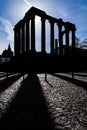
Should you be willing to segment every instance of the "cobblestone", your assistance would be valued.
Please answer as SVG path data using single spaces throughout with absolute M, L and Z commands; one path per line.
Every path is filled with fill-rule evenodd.
M 19 89 L 20 88 L 20 84 L 23 78 L 22 77 L 14 83 L 12 84 L 14 85 L 9 86 L 9 88 L 0 93 L 0 119 L 4 113 L 6 113 L 7 108 L 9 107 L 11 102 L 12 102 L 12 100 L 15 96 L 15 95 Z
M 53 118 L 54 118 L 56 123 L 58 123 L 65 128 L 65 130 L 69 129 L 70 130 L 86 130 L 87 128 L 87 90 L 82 87 L 75 84 L 72 83 L 74 82 L 70 82 L 59 78 L 52 75 L 48 74 L 47 79 L 47 83 L 44 79 L 44 75 L 38 75 L 43 89 L 44 94 L 49 105 L 49 108 L 52 113 Z M 84 80 L 82 81 L 87 81 L 86 76 L 85 77 L 85 78 L 81 76 L 75 76 L 75 79 Z M 69 78 L 69 75 L 63 74 L 63 76 L 68 76 Z M 71 78 L 71 75 L 70 76 Z
M 51 114 L 51 120 L 54 120 L 56 125 L 56 129 L 55 130 L 59 129 L 62 130 L 87 130 L 87 89 L 86 87 L 84 88 L 70 81 L 65 80 L 56 76 L 49 74 L 47 74 L 47 81 L 45 81 L 45 75 L 43 74 L 39 74 L 36 76 L 38 76 L 43 92 L 44 96 L 50 112 Z M 0 93 L 0 119 L 6 111 L 10 105 L 18 90 L 20 88 L 23 77 L 19 79 L 5 90 L 1 92 Z M 34 119 L 33 118 L 32 113 L 26 113 L 24 110 L 24 113 L 20 111 L 21 112 L 16 113 L 16 112 L 15 108 L 14 110 L 13 108 L 12 113 L 15 113 L 17 115 L 13 114 L 14 116 L 14 120 L 17 122 L 21 122 L 20 115 L 23 115 L 22 119 L 25 120 L 25 116 L 26 117 L 30 119 L 33 120 L 38 123 L 38 121 Z M 83 81 L 86 83 L 87 82 L 87 78 L 85 74 L 85 77 L 76 75 L 75 78 L 75 79 Z M 42 112 L 38 111 L 43 108 L 32 108 L 32 110 L 37 115 L 37 110 L 40 115 L 37 116 L 40 116 Z M 71 78 L 71 75 L 69 74 L 59 74 L 70 78 Z M 7 119 L 9 120 L 5 123 L 9 124 L 11 119 Z M 44 119 L 43 117 L 43 120 L 39 120 L 39 122 L 43 123 L 42 122 Z M 34 84 L 33 89 L 34 87 L 38 87 Z M 25 102 L 29 104 L 26 100 Z M 33 83 L 33 79 L 29 79 L 32 80 Z M 39 94 L 38 90 L 37 93 L 38 94 Z M 32 88 L 31 86 L 30 90 Z M 20 108 L 19 106 L 18 110 Z M 28 88 L 29 89 L 30 85 Z M 32 95 L 31 97 L 33 97 Z M 42 107 L 41 105 L 40 107 Z

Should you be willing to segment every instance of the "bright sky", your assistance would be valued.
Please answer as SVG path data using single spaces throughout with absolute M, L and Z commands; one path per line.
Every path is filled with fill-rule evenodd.
M 75 24 L 77 29 L 76 34 L 78 38 L 82 39 L 82 40 L 87 38 L 87 0 L 0 0 L 0 54 L 2 53 L 3 49 L 7 48 L 7 47 L 10 42 L 13 51 L 14 49 L 14 34 L 13 30 L 14 26 L 19 20 L 23 18 L 26 11 L 30 9 L 31 6 L 34 6 L 43 10 L 49 15 L 50 15 L 57 18 L 61 18 L 65 21 L 67 21 L 71 22 Z

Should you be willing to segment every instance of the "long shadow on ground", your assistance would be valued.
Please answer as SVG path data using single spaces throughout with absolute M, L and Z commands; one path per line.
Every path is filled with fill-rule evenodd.
M 84 88 L 86 91 L 87 89 L 87 82 L 76 79 L 72 79 L 71 77 L 67 77 L 67 74 L 66 76 L 61 74 L 62 75 L 58 74 L 52 74 L 52 75 L 67 81 L 74 83 L 74 84 Z
M 7 78 L 6 76 L 3 80 L 0 81 L 0 92 L 1 92 L 8 88 L 9 87 L 21 77 L 21 74 L 15 74 L 17 75 L 13 74 L 15 75 L 9 75 L 11 76 Z
M 3 72 L 1 73 L 0 71 L 0 78 L 8 76 L 7 75 L 7 73 Z
M 75 73 L 75 75 L 80 76 L 87 77 L 87 74 L 82 73 L 84 74 Z
M 51 118 L 51 114 L 48 109 L 46 101 L 46 99 L 43 94 L 43 90 L 42 89 L 38 78 L 37 75 L 31 75 L 27 77 L 26 78 L 22 84 L 21 85 L 20 89 L 15 97 L 12 102 L 10 106 L 10 107 L 2 118 L 1 117 L 0 124 L 0 129 L 13 130 L 13 129 L 18 130 L 16 129 L 31 130 L 60 130 L 55 128 L 55 124 L 53 120 Z

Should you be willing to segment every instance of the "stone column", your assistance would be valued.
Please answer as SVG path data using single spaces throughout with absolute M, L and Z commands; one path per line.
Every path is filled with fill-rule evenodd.
M 58 25 L 58 29 L 59 31 L 58 36 L 59 38 L 58 37 L 59 41 L 59 55 L 62 56 L 63 54 L 63 40 L 62 27 L 62 19 L 60 19 L 59 23 L 56 25 Z
M 74 79 L 74 73 L 75 61 L 75 29 L 76 31 L 75 26 L 73 23 L 72 27 L 72 31 L 71 29 L 72 33 L 72 79 Z
M 24 30 L 24 24 L 22 24 L 22 53 L 24 53 L 25 49 L 25 41 L 24 32 L 25 28 Z
M 65 27 L 65 35 L 66 37 L 65 38 L 66 42 L 65 40 L 66 46 L 66 52 L 65 52 L 67 56 L 69 53 L 69 29 L 66 25 Z
M 26 24 L 26 52 L 28 52 L 30 48 L 30 25 L 29 27 L 30 20 L 28 21 L 27 19 Z
M 54 52 L 54 22 L 52 21 L 50 21 L 50 41 L 51 53 L 52 55 Z
M 15 28 L 14 33 L 14 46 L 15 56 L 19 55 L 20 53 L 20 28 L 15 29 L 17 28 Z
M 31 18 L 31 51 L 34 52 L 35 52 L 35 15 L 32 15 Z
M 76 28 L 75 30 L 75 25 L 73 25 L 72 34 L 72 47 L 75 48 L 75 32 Z
M 45 18 L 41 18 L 41 50 L 44 54 L 46 52 L 45 47 L 45 40 L 46 42 L 45 35 Z
M 73 29 L 72 32 L 72 54 L 74 57 L 75 53 L 75 29 Z
M 16 30 L 14 28 L 14 54 L 16 57 Z
M 22 28 L 20 26 L 20 53 L 22 53 Z
M 57 56 L 58 52 L 58 39 L 55 39 L 55 53 Z
M 20 54 L 20 48 L 21 44 L 20 37 L 20 27 L 18 30 L 18 54 Z

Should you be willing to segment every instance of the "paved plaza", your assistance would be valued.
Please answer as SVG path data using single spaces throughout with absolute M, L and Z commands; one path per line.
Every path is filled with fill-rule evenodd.
M 45 74 L 36 74 L 38 75 L 33 74 L 28 76 L 26 74 L 24 77 L 24 81 L 23 82 L 23 77 L 19 74 L 10 74 L 7 79 L 6 74 L 0 73 L 0 128 L 3 129 L 15 129 L 20 128 L 34 130 L 36 129 L 41 130 L 87 130 L 87 74 L 85 73 L 75 73 L 74 80 L 72 80 L 72 77 L 70 73 L 66 74 L 62 73 L 52 74 L 47 74 L 47 77 L 45 81 Z

